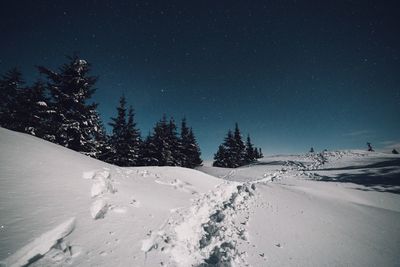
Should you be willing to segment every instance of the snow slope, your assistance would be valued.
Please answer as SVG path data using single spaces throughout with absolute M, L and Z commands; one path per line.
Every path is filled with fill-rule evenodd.
M 33 266 L 47 266 L 71 264 L 75 266 L 129 266 L 158 265 L 164 258 L 174 260 L 172 256 L 162 254 L 158 257 L 147 257 L 147 252 L 158 245 L 160 231 L 171 223 L 178 224 L 185 216 L 190 217 L 192 213 L 196 213 L 196 221 L 184 224 L 177 231 L 177 244 L 172 252 L 177 257 L 186 257 L 179 254 L 180 247 L 190 244 L 186 239 L 201 221 L 206 219 L 214 212 L 212 203 L 219 204 L 223 198 L 228 198 L 231 191 L 237 188 L 232 184 L 194 170 L 170 167 L 130 168 L 120 168 L 106 164 L 61 147 L 28 135 L 17 133 L 0 128 L 0 226 L 0 258 L 5 266 L 22 266 L 29 263 Z M 190 210 L 194 200 L 201 203 L 196 207 L 200 210 Z
M 400 230 L 399 157 L 387 154 L 358 151 L 327 152 L 322 155 L 316 154 L 267 157 L 257 164 L 236 169 L 201 167 L 199 171 L 175 167 L 155 167 L 121 168 L 104 163 L 28 135 L 17 133 L 0 128 L 0 265 L 13 266 L 268 266 L 399 266 Z

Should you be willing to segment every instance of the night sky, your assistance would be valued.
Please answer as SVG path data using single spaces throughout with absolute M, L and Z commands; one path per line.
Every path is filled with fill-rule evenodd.
M 184 115 L 193 127 L 205 159 L 210 159 L 229 128 L 238 122 L 243 134 L 251 133 L 255 145 L 262 147 L 265 154 L 307 152 L 312 145 L 317 151 L 324 149 L 365 148 L 367 140 L 378 148 L 391 148 L 400 144 L 400 6 L 396 1 L 188 1 L 0 1 L 0 73 L 15 66 L 19 67 L 29 82 L 38 77 L 35 64 L 55 68 L 66 62 L 65 55 L 71 55 L 76 51 L 92 64 L 92 74 L 99 76 L 96 93 L 93 100 L 100 103 L 99 110 L 105 123 L 113 116 L 121 94 L 125 94 L 127 101 L 136 109 L 136 119 L 143 135 L 147 134 L 157 120 L 165 113 L 179 121 Z

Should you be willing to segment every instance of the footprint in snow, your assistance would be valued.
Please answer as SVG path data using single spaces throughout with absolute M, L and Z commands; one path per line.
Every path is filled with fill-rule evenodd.
M 102 251 L 98 254 L 102 256 L 107 256 L 107 252 L 103 251 Z
M 129 204 L 136 208 L 139 208 L 141 205 L 140 201 L 136 200 L 137 199 L 132 199 Z

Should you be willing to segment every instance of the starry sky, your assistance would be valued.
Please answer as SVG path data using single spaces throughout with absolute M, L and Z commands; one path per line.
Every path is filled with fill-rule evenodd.
M 175 118 L 178 123 L 184 115 L 193 127 L 205 159 L 210 159 L 228 130 L 238 122 L 243 134 L 250 133 L 255 144 L 263 148 L 264 154 L 307 152 L 312 145 L 317 151 L 324 149 L 365 148 L 367 140 L 377 148 L 388 149 L 400 145 L 400 4 L 396 1 L 343 1 L 288 1 L 284 0 L 264 1 L 99 1 L 89 0 L 25 1 L 0 1 L 0 73 L 16 66 L 21 69 L 26 80 L 30 82 L 38 77 L 35 65 L 43 65 L 54 69 L 65 62 L 65 56 L 77 52 L 92 65 L 92 74 L 99 76 L 96 93 L 93 100 L 100 103 L 99 111 L 105 123 L 113 116 L 120 96 L 124 94 L 136 111 L 136 120 L 144 136 L 164 113 Z

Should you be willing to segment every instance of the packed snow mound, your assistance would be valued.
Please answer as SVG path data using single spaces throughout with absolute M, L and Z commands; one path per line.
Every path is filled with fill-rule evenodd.
M 225 185 L 223 181 L 199 171 L 177 167 L 155 167 L 121 168 L 107 164 L 62 147 L 26 134 L 19 133 L 0 128 L 0 234 L 0 262 L 7 266 L 61 266 L 65 265 L 82 266 L 141 266 L 147 260 L 151 266 L 153 261 L 160 261 L 168 255 L 146 259 L 146 255 L 142 249 L 142 240 L 148 239 L 152 232 L 171 218 L 175 214 L 188 212 L 195 201 Z

